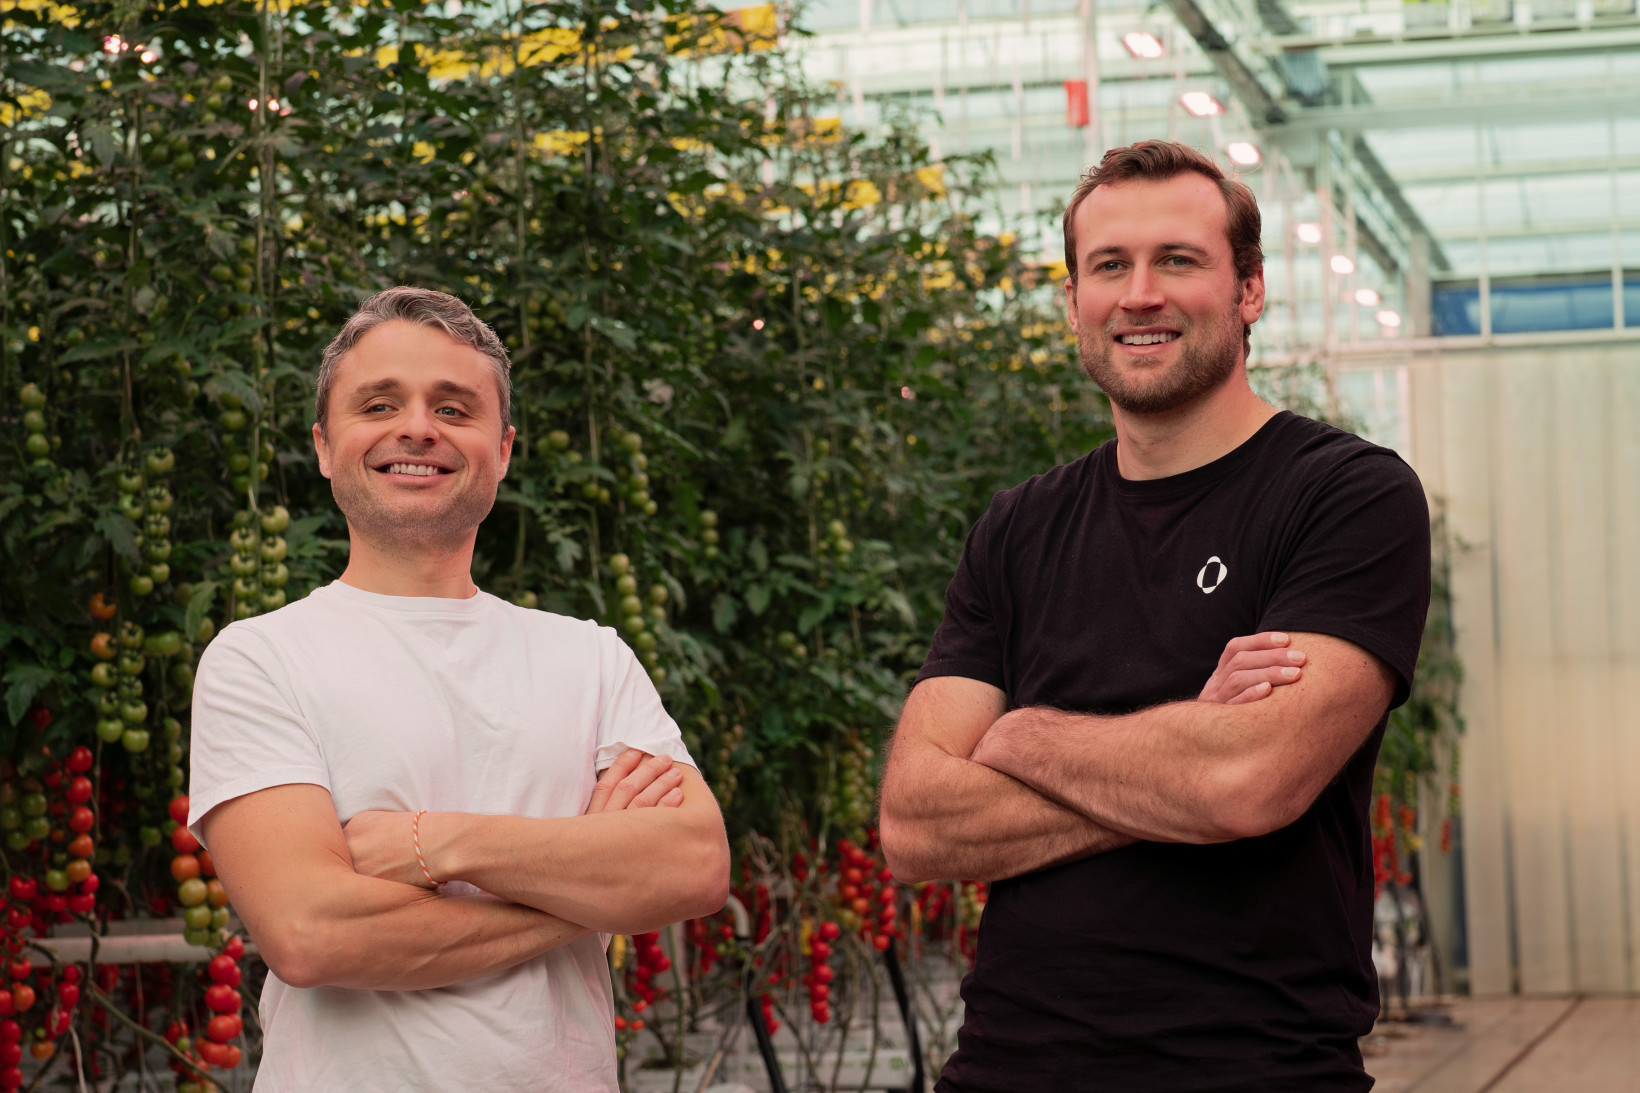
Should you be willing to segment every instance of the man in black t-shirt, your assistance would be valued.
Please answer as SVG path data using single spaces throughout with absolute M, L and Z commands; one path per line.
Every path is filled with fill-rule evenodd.
M 1247 385 L 1247 333 L 1264 306 L 1258 211 L 1250 193 L 1197 153 L 1166 141 L 1113 150 L 1084 179 L 1066 211 L 1067 310 L 1086 370 L 1112 400 L 1117 440 L 997 496 L 972 531 L 929 655 L 904 710 L 882 785 L 881 839 L 891 867 L 901 879 L 959 878 L 992 880 L 974 967 L 962 986 L 967 1013 L 939 1091 L 1258 1091 L 1371 1089 L 1357 1046 L 1378 1011 L 1370 944 L 1373 892 L 1368 812 L 1372 773 L 1388 710 L 1408 696 L 1429 598 L 1428 510 L 1416 476 L 1393 452 L 1263 403 Z

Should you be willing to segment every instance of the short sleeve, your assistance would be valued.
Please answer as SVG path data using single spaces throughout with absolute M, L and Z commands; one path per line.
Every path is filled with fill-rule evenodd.
M 203 842 L 199 821 L 215 807 L 239 796 L 280 785 L 307 783 L 330 789 L 329 772 L 318 742 L 268 667 L 279 662 L 264 638 L 244 626 L 229 626 L 207 647 L 200 661 L 193 693 L 188 828 Z
M 652 681 L 632 651 L 610 628 L 600 627 L 597 631 L 603 680 L 601 714 L 598 728 L 595 769 L 603 771 L 627 748 L 635 748 L 650 754 L 666 754 L 676 761 L 698 768 L 684 745 L 678 726 L 666 711 Z
M 993 576 L 1001 561 L 993 556 L 1005 519 L 1004 494 L 999 494 L 970 531 L 959 565 L 946 591 L 945 612 L 916 681 L 943 676 L 957 676 L 974 679 L 1006 691 L 1002 634 L 999 621 L 998 588 Z
M 1404 702 L 1410 691 L 1430 599 L 1430 526 L 1427 500 L 1415 472 L 1391 452 L 1378 448 L 1346 461 L 1329 476 L 1299 524 L 1295 547 L 1284 563 L 1258 628 L 1323 633 L 1360 646 L 1386 663 L 1400 677 L 1391 708 Z

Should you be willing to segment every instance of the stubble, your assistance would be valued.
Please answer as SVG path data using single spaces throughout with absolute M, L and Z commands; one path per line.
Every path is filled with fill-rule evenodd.
M 1079 357 L 1084 372 L 1105 392 L 1115 406 L 1134 415 L 1153 415 L 1169 413 L 1192 402 L 1228 381 L 1240 360 L 1244 338 L 1239 292 L 1209 340 L 1202 342 L 1190 340 L 1195 324 L 1181 324 L 1181 340 L 1185 343 L 1175 364 L 1159 375 L 1132 377 L 1123 374 L 1113 363 L 1114 340 L 1105 329 L 1080 331 L 1078 339 Z

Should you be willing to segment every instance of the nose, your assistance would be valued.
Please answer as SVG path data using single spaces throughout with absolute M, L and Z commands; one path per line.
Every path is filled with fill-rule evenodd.
M 1159 309 L 1165 305 L 1165 297 L 1161 290 L 1160 281 L 1148 264 L 1137 263 L 1124 281 L 1118 305 L 1124 311 L 1137 313 Z
M 420 444 L 433 444 L 438 440 L 436 418 L 429 403 L 424 400 L 415 400 L 407 408 L 401 420 L 400 439 Z

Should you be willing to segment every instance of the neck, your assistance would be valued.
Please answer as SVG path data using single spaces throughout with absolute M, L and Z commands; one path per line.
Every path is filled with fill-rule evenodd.
M 476 531 L 455 548 L 402 542 L 385 545 L 374 543 L 350 527 L 350 557 L 340 580 L 353 587 L 380 595 L 464 599 L 476 594 L 477 588 L 471 577 L 472 556 L 476 539 Z
M 1113 405 L 1119 474 L 1126 480 L 1150 480 L 1180 474 L 1219 459 L 1250 439 L 1277 411 L 1251 391 L 1243 364 L 1219 387 L 1188 404 L 1162 414 L 1145 415 L 1131 413 Z

